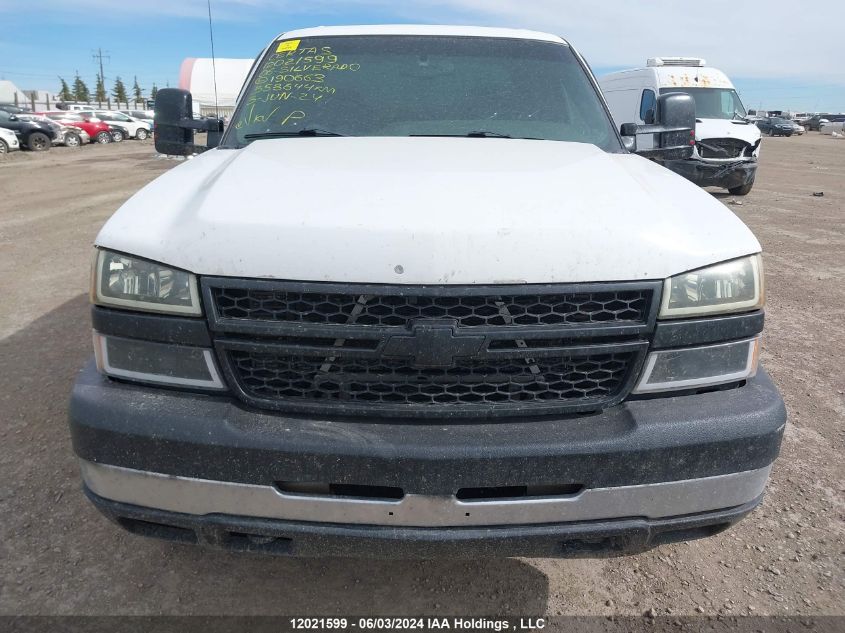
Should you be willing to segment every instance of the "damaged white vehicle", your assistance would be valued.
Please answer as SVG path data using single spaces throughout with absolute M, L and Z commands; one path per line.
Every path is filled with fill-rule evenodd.
M 701 186 L 715 186 L 727 189 L 734 195 L 744 195 L 750 192 L 754 184 L 761 141 L 760 130 L 746 119 L 746 111 L 730 79 L 720 70 L 706 66 L 704 59 L 680 57 L 658 57 L 647 60 L 647 67 L 613 73 L 600 78 L 599 83 L 616 122 L 635 121 L 648 125 L 654 121 L 656 97 L 677 91 L 692 95 L 696 105 L 696 120 L 695 151 L 690 159 L 661 161 L 665 166 Z M 653 139 L 647 137 L 638 139 L 638 147 L 649 147 Z

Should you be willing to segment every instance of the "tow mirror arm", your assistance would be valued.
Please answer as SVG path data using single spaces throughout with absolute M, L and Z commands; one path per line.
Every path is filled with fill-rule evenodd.
M 692 156 L 695 143 L 695 103 L 690 95 L 683 93 L 670 93 L 658 96 L 656 123 L 650 124 L 625 123 L 621 125 L 620 132 L 626 149 L 648 158 L 666 159 L 687 159 Z M 656 140 L 654 148 L 637 149 L 637 135 L 652 134 Z
M 155 105 L 155 148 L 159 153 L 184 156 L 203 152 L 218 146 L 224 130 L 223 120 L 216 118 L 205 118 L 197 119 L 193 117 L 192 97 L 189 91 L 172 88 L 158 90 Z M 198 131 L 207 133 L 207 141 L 205 145 L 194 144 L 194 134 Z

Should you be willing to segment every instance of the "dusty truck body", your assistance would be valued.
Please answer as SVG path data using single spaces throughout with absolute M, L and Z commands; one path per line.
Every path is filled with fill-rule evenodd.
M 760 244 L 728 209 L 688 181 L 635 153 L 637 133 L 659 134 L 660 146 L 641 150 L 647 155 L 688 155 L 695 110 L 687 95 L 661 95 L 654 125 L 615 128 L 593 77 L 578 54 L 559 37 L 526 31 L 461 27 L 384 26 L 317 28 L 282 34 L 257 59 L 225 134 L 216 121 L 192 120 L 190 94 L 162 89 L 156 100 L 156 148 L 173 154 L 194 152 L 193 130 L 207 130 L 213 148 L 159 177 L 123 205 L 98 234 L 92 288 L 95 359 L 83 368 L 72 394 L 69 422 L 87 496 L 107 516 L 134 533 L 239 550 L 306 556 L 578 556 L 637 551 L 659 544 L 717 534 L 758 505 L 783 434 L 785 412 L 779 394 L 758 363 L 764 296 Z
M 654 115 L 654 103 L 657 96 L 670 92 L 682 92 L 692 95 L 696 103 L 696 143 L 693 155 L 687 159 L 661 161 L 665 166 L 701 186 L 715 186 L 725 188 L 735 195 L 745 195 L 751 190 L 755 179 L 761 140 L 760 130 L 746 119 L 746 111 L 730 79 L 720 70 L 707 66 L 702 58 L 658 57 L 647 60 L 647 67 L 618 72 L 602 76 L 599 80 L 601 87 L 615 120 L 620 123 L 630 121 L 649 123 Z M 643 147 L 652 139 L 644 138 L 639 142 Z

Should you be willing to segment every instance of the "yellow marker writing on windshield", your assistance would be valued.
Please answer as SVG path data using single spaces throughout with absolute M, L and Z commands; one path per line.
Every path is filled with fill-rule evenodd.
M 298 47 L 301 40 L 298 39 L 294 40 L 289 40 L 280 42 L 276 50 L 277 53 L 295 51 Z

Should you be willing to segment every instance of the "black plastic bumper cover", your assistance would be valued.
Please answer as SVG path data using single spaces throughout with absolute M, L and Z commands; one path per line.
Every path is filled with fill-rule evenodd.
M 742 186 L 752 182 L 755 178 L 757 167 L 757 161 L 751 161 L 723 164 L 716 164 L 708 163 L 698 160 L 690 159 L 688 160 L 680 160 L 664 161 L 664 166 L 700 186 L 714 186 L 728 189 Z
M 406 494 L 453 495 L 460 488 L 571 483 L 589 488 L 622 486 L 707 477 L 762 468 L 772 463 L 778 454 L 786 417 L 784 405 L 774 385 L 763 371 L 741 388 L 700 394 L 627 401 L 596 414 L 488 421 L 335 419 L 285 415 L 246 409 L 232 398 L 124 384 L 101 377 L 90 362 L 79 376 L 72 395 L 69 415 L 74 448 L 81 459 L 103 464 L 185 477 L 267 485 L 280 481 L 311 481 L 344 484 L 401 487 Z

